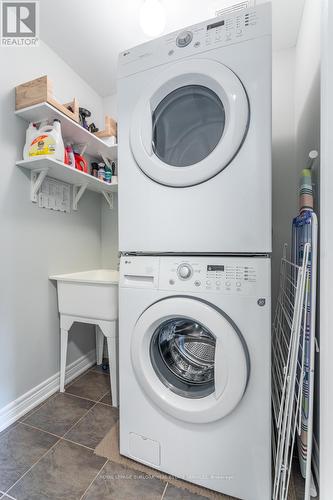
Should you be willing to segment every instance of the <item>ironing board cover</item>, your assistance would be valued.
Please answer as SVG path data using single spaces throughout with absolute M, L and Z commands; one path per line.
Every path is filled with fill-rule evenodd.
M 301 427 L 301 433 L 297 438 L 300 466 L 303 477 L 306 478 L 307 472 L 307 457 L 310 461 L 311 467 L 312 439 L 313 401 L 314 379 L 313 375 L 314 367 L 315 329 L 316 297 L 316 277 L 317 235 L 317 218 L 312 209 L 306 211 L 302 205 L 303 210 L 298 216 L 293 219 L 293 261 L 300 266 L 302 262 L 305 243 L 310 243 L 310 249 L 308 269 L 307 286 L 308 295 L 309 299 L 305 307 L 307 307 L 304 327 L 305 333 L 304 358 L 304 372 L 300 377 L 301 381 L 303 377 L 303 391 L 301 405 L 302 410 Z M 302 199 L 302 188 L 300 194 Z

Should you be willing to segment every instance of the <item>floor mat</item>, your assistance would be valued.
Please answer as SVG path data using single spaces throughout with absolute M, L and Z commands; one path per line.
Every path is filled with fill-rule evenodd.
M 119 452 L 119 425 L 118 423 L 111 428 L 111 429 L 108 433 L 98 445 L 95 450 L 95 454 L 109 459 L 114 462 L 121 464 L 134 470 L 139 471 L 146 475 L 155 477 L 162 480 L 195 494 L 211 499 L 227 500 L 231 500 L 234 498 L 227 495 L 220 494 L 199 486 L 192 484 L 156 470 L 123 456 Z
M 162 480 L 195 494 L 211 499 L 228 500 L 232 500 L 233 497 L 214 492 L 205 488 L 184 481 L 163 473 L 123 456 L 119 452 L 119 425 L 118 423 L 111 428 L 111 429 L 95 449 L 95 454 L 109 459 L 114 462 L 121 464 L 134 470 L 139 471 L 146 475 L 155 477 Z M 296 500 L 293 483 L 291 485 L 288 500 Z

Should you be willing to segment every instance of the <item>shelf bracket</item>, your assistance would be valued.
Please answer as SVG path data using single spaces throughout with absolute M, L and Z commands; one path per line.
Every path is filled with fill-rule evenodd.
M 88 185 L 89 184 L 83 184 L 81 185 L 73 185 L 73 210 L 77 210 L 78 208 L 78 203 L 83 195 Z
M 32 202 L 37 203 L 38 199 L 38 193 L 45 178 L 46 177 L 49 170 L 48 168 L 45 168 L 41 169 L 31 170 L 31 185 L 30 198 Z
M 100 154 L 105 164 L 111 169 L 111 165 L 110 161 L 106 156 L 101 153 L 102 154 Z
M 89 144 L 90 143 L 82 143 L 80 144 L 76 144 L 75 143 L 74 148 L 76 148 L 76 150 L 80 150 L 78 151 L 81 156 L 83 156 Z
M 108 204 L 110 209 L 112 210 L 113 208 L 113 194 L 112 192 L 102 191 L 102 193 Z

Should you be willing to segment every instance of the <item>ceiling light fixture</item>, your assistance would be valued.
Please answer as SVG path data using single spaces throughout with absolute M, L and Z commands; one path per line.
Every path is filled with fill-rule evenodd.
M 145 34 L 151 37 L 155 37 L 161 34 L 164 30 L 166 23 L 166 15 L 165 10 L 163 6 L 159 0 L 145 0 L 141 7 L 140 14 L 140 24 L 142 29 Z

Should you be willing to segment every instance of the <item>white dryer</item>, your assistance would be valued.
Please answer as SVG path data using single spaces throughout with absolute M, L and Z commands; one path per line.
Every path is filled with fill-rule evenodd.
M 270 260 L 264 257 L 242 258 L 228 257 L 122 256 L 120 270 L 120 337 L 119 341 L 120 371 L 120 450 L 121 454 L 165 472 L 211 489 L 245 500 L 268 500 L 271 496 L 270 364 Z
M 162 253 L 167 252 L 191 253 L 267 253 L 271 250 L 271 4 L 263 4 L 251 9 L 229 14 L 165 36 L 121 53 L 118 66 L 119 168 L 119 216 L 120 224 L 119 245 L 122 252 Z

